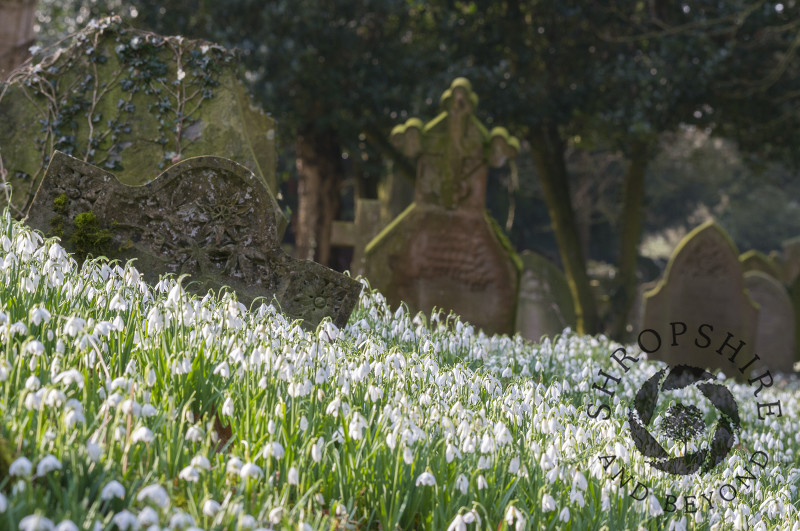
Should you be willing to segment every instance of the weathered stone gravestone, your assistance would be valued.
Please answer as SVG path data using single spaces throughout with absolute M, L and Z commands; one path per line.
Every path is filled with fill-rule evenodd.
M 414 202 L 369 243 L 366 250 L 366 275 L 372 286 L 380 290 L 394 306 L 406 301 L 412 311 L 430 311 L 435 307 L 456 312 L 469 322 L 489 333 L 512 333 L 515 323 L 518 272 L 521 264 L 497 225 L 487 214 L 484 206 L 489 165 L 499 166 L 519 151 L 519 142 L 500 127 L 487 131 L 474 115 L 477 99 L 466 79 L 458 78 L 442 96 L 443 113 L 425 125 L 418 119 L 411 119 L 393 130 L 390 141 L 407 156 L 417 159 L 417 176 Z
M 350 247 L 354 249 L 350 267 L 350 271 L 353 276 L 364 275 L 365 265 L 364 251 L 367 245 L 380 231 L 384 225 L 382 215 L 382 206 L 380 200 L 358 198 L 355 204 L 355 218 L 353 222 L 337 221 L 333 222 L 331 241 L 333 247 Z
M 743 275 L 735 246 L 723 229 L 711 221 L 692 230 L 677 246 L 670 259 L 664 276 L 655 289 L 645 294 L 642 329 L 653 329 L 660 334 L 663 344 L 651 357 L 665 361 L 673 365 L 686 364 L 708 368 L 722 369 L 725 374 L 734 375 L 735 368 L 728 360 L 740 342 L 745 342 L 734 362 L 738 368 L 752 359 L 755 345 L 758 307 L 745 292 Z M 678 337 L 677 346 L 672 346 L 672 322 L 686 323 L 685 335 Z M 707 341 L 697 332 L 702 324 L 712 325 L 713 330 L 704 329 L 711 342 L 708 348 L 697 348 L 695 340 L 703 344 Z M 728 342 L 731 346 L 722 349 L 723 354 L 716 353 L 729 333 L 734 335 Z M 648 343 L 647 348 L 652 349 L 656 345 Z M 655 342 L 649 333 L 648 342 Z
M 137 268 L 151 280 L 163 273 L 189 274 L 201 292 L 227 285 L 235 290 L 240 301 L 247 304 L 257 297 L 265 297 L 269 303 L 274 295 L 289 317 L 303 319 L 305 324 L 314 326 L 328 315 L 338 327 L 344 326 L 357 302 L 361 289 L 360 283 L 314 262 L 291 258 L 280 249 L 275 202 L 265 184 L 245 167 L 227 159 L 216 157 L 195 157 L 180 162 L 143 186 L 124 185 L 111 173 L 56 151 L 53 156 L 41 185 L 27 214 L 29 225 L 46 233 L 60 235 L 69 250 L 88 241 L 93 242 L 105 256 L 127 260 L 137 258 Z
M 52 152 L 57 150 L 113 172 L 125 184 L 140 185 L 174 163 L 193 156 L 206 155 L 224 156 L 238 161 L 252 171 L 271 191 L 275 190 L 274 121 L 252 105 L 238 74 L 238 61 L 233 53 L 211 43 L 175 37 L 167 37 L 123 27 L 117 17 L 94 23 L 56 47 L 40 51 L 0 89 L 0 168 L 6 169 L 5 180 L 13 186 L 12 210 L 19 216 L 25 211 L 38 188 Z M 281 213 L 278 223 L 281 232 L 287 222 Z
M 779 269 L 773 261 L 767 256 L 756 250 L 751 250 L 740 255 L 739 259 L 744 273 L 751 271 L 760 271 L 778 280 L 781 276 Z
M 784 285 L 770 275 L 759 271 L 751 271 L 744 274 L 745 286 L 750 296 L 760 307 L 758 318 L 755 346 L 755 351 L 770 369 L 785 372 L 792 372 L 795 359 L 795 319 L 791 300 Z
M 785 284 L 792 285 L 797 278 L 800 277 L 800 237 L 795 237 L 782 242 L 783 254 L 783 280 Z
M 575 329 L 576 319 L 574 304 L 567 281 L 560 269 L 545 257 L 529 251 L 522 251 L 521 256 L 523 266 L 520 281 L 516 320 L 516 330 L 522 337 L 539 342 L 544 335 L 552 337 L 560 333 L 567 327 Z

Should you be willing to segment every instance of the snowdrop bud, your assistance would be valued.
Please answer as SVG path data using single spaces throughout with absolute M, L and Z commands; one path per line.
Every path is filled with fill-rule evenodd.
M 230 396 L 225 400 L 221 409 L 221 414 L 224 416 L 233 416 L 234 412 L 234 402 Z
M 478 490 L 482 490 L 488 487 L 488 484 L 484 476 L 482 474 L 478 476 L 477 481 L 477 486 Z
M 203 503 L 202 510 L 203 514 L 208 517 L 214 517 L 219 511 L 221 507 L 219 503 L 212 499 L 208 499 Z
M 469 481 L 464 474 L 460 474 L 456 480 L 455 484 L 457 489 L 461 491 L 462 494 L 467 494 L 469 486 Z
M 293 466 L 289 469 L 287 479 L 289 484 L 292 485 L 298 485 L 299 483 L 299 473 L 297 468 Z

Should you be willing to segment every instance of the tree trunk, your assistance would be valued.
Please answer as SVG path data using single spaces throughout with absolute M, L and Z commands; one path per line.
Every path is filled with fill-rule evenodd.
M 637 295 L 638 283 L 637 268 L 638 248 L 642 230 L 645 173 L 649 159 L 650 145 L 647 141 L 634 141 L 630 156 L 630 162 L 624 178 L 622 205 L 620 215 L 620 236 L 618 260 L 618 289 L 614 297 L 613 313 L 615 317 L 612 333 L 614 338 L 621 341 L 625 339 L 630 313 Z
M 296 244 L 296 254 L 298 258 L 313 260 L 324 265 L 329 265 L 331 256 L 331 235 L 333 222 L 338 214 L 340 203 L 339 193 L 343 178 L 340 146 L 333 131 L 312 131 L 299 135 L 297 141 L 298 203 L 297 224 L 295 228 Z
M 599 328 L 599 322 L 596 305 L 587 274 L 585 260 L 578 235 L 570 193 L 565 160 L 565 146 L 555 125 L 547 124 L 533 131 L 530 139 L 531 147 L 538 171 L 542 188 L 558 246 L 562 262 L 575 305 L 578 333 L 595 334 Z
M 36 0 L 0 0 L 0 80 L 4 79 L 8 73 L 21 64 L 29 55 L 28 48 L 34 43 L 34 33 L 33 28 Z

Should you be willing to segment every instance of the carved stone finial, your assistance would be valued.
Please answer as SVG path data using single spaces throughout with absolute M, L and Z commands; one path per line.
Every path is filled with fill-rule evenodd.
M 108 240 L 101 254 L 125 260 L 136 258 L 138 268 L 152 281 L 161 273 L 189 274 L 200 290 L 217 289 L 226 284 L 235 290 L 240 301 L 249 303 L 257 297 L 276 298 L 284 312 L 293 318 L 303 319 L 306 325 L 315 326 L 328 315 L 338 327 L 345 325 L 362 289 L 358 282 L 314 262 L 291 258 L 282 251 L 278 235 L 276 202 L 264 183 L 245 167 L 221 157 L 196 157 L 181 161 L 144 186 L 124 185 L 111 173 L 59 152 L 55 152 L 27 215 L 29 225 L 46 233 L 59 235 L 69 250 L 86 227 L 79 221 L 89 214 L 98 223 L 95 232 L 103 231 Z

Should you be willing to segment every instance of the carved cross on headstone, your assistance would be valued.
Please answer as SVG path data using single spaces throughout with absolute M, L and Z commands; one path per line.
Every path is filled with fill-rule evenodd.
M 436 204 L 449 209 L 462 208 L 484 210 L 488 169 L 487 163 L 493 167 L 500 167 L 510 158 L 515 157 L 520 148 L 519 141 L 510 135 L 505 128 L 497 127 L 488 132 L 474 114 L 479 99 L 472 90 L 469 81 L 458 77 L 443 94 L 441 100 L 444 111 L 426 125 L 416 118 L 411 118 L 404 124 L 395 127 L 391 135 L 391 143 L 409 158 L 419 158 L 418 162 L 415 201 L 419 204 Z
M 353 247 L 353 254 L 350 269 L 351 274 L 355 276 L 364 273 L 364 251 L 368 243 L 379 233 L 383 226 L 383 221 L 381 213 L 381 201 L 374 199 L 357 199 L 355 205 L 355 218 L 353 222 L 345 221 L 333 221 L 331 244 L 337 247 Z
M 286 315 L 303 320 L 305 325 L 315 326 L 328 315 L 338 327 L 345 326 L 362 290 L 360 283 L 314 262 L 290 258 L 279 248 L 277 204 L 265 184 L 248 169 L 230 160 L 212 156 L 191 158 L 180 162 L 143 186 L 124 185 L 111 173 L 56 151 L 27 214 L 29 225 L 49 234 L 57 230 L 68 250 L 86 228 L 87 213 L 96 220 L 95 234 L 102 232 L 110 239 L 102 252 L 111 258 L 137 259 L 137 268 L 153 281 L 161 273 L 189 274 L 202 291 L 227 285 L 235 290 L 240 301 L 247 303 L 264 296 L 269 303 L 275 297 Z

